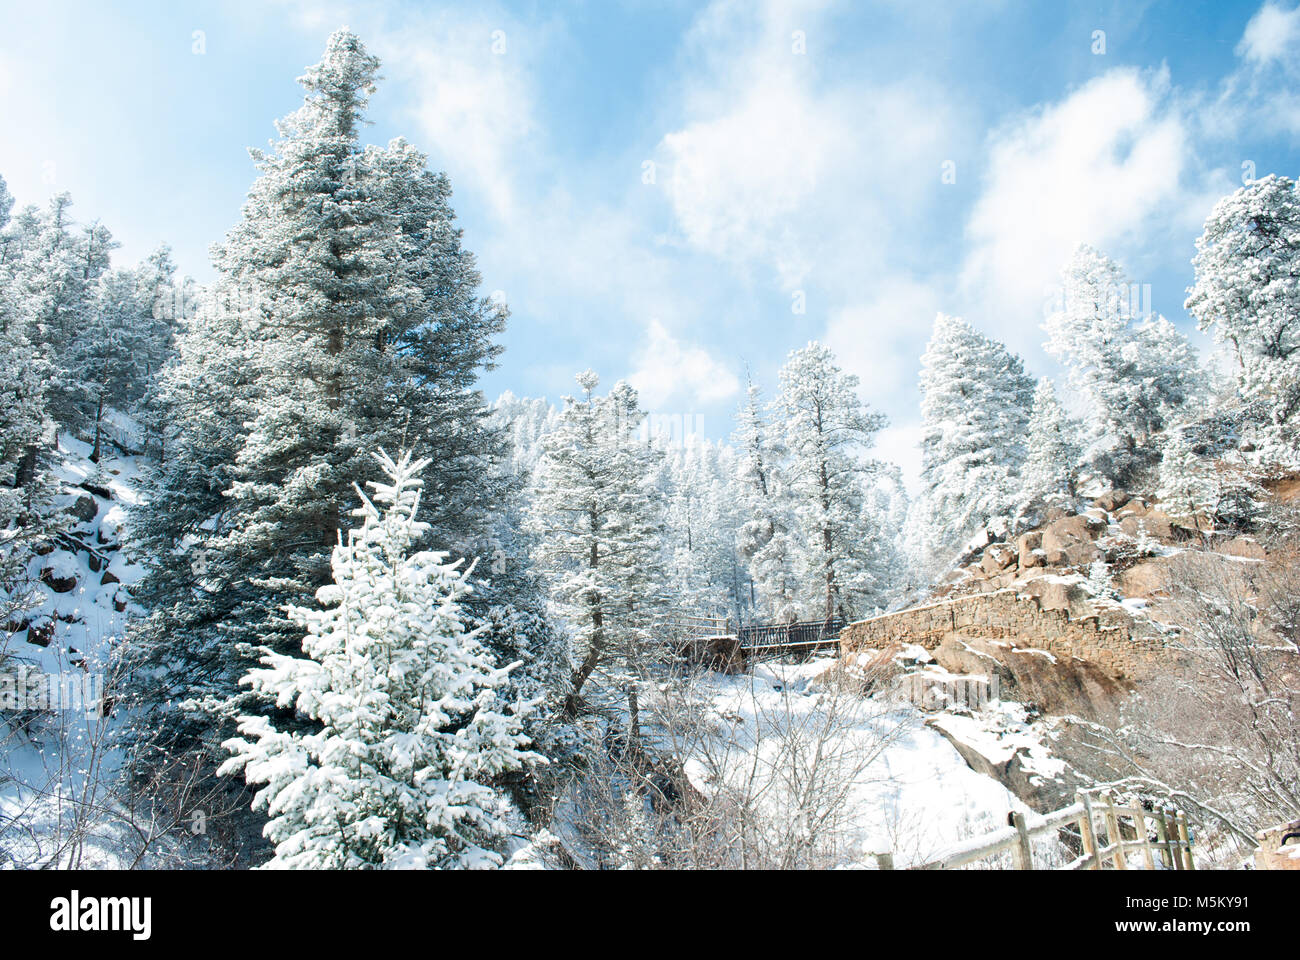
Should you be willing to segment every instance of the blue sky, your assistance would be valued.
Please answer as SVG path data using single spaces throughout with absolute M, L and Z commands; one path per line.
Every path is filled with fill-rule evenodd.
M 1032 373 L 1057 375 L 1041 348 L 1042 306 L 1067 253 L 1081 239 L 1112 253 L 1151 294 L 1150 305 L 1189 330 L 1182 306 L 1196 235 L 1213 202 L 1251 173 L 1296 175 L 1300 111 L 1300 17 L 1291 2 L 1060 3 L 1001 0 L 861 2 L 478 2 L 10 3 L 0 1 L 0 172 L 21 204 L 69 189 L 80 219 L 102 219 L 124 244 L 120 259 L 129 263 L 166 240 L 186 273 L 209 279 L 206 248 L 234 223 L 254 172 L 245 150 L 273 137 L 272 121 L 301 102 L 296 80 L 337 26 L 350 25 L 384 61 L 384 81 L 372 102 L 370 141 L 405 135 L 450 176 L 468 247 L 478 254 L 486 292 L 501 291 L 513 311 L 505 357 L 485 387 L 554 398 L 573 390 L 572 373 L 587 366 L 638 385 L 651 412 L 688 415 L 713 437 L 727 436 L 747 365 L 770 394 L 785 354 L 813 338 L 826 340 L 863 382 L 863 397 L 892 418 L 879 450 L 916 475 L 917 367 L 936 310 L 963 315 L 1022 354 Z

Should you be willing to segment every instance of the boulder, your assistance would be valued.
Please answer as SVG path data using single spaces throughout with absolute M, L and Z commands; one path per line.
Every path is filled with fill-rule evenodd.
M 119 593 L 114 595 L 113 604 L 114 610 L 119 613 L 125 611 L 127 606 L 127 599 L 123 594 Z
M 46 567 L 41 570 L 40 579 L 56 593 L 67 593 L 74 589 L 78 583 L 75 575 L 69 571 L 61 564 L 58 568 L 52 567 Z
M 1040 549 L 1035 549 L 1025 553 L 1021 553 L 1019 560 L 1019 566 L 1021 570 L 1027 570 L 1044 566 L 1046 562 L 1046 555 L 1044 551 Z
M 1088 602 L 1089 595 L 1077 580 L 1067 580 L 1057 577 L 1039 577 L 1024 583 L 1020 592 L 1037 598 L 1041 609 L 1056 609 L 1066 611 L 1071 616 L 1086 615 L 1092 612 Z
M 1215 546 L 1215 551 L 1223 555 L 1263 561 L 1266 557 L 1265 548 L 1252 538 L 1248 537 L 1238 537 Z
M 1128 685 L 1100 664 L 1071 657 L 1055 656 L 1028 642 L 999 640 L 949 634 L 932 653 L 936 662 L 952 674 L 965 677 L 986 676 L 997 683 L 990 691 L 1004 700 L 1035 704 L 1042 712 L 1050 714 L 1074 714 L 1092 717 L 1100 716 L 1128 693 Z
M 1117 575 L 1116 584 L 1123 595 L 1127 597 L 1142 597 L 1147 598 L 1167 592 L 1169 576 L 1169 561 L 1161 557 L 1136 564 Z
M 118 583 L 121 583 L 120 578 L 110 570 L 106 569 L 101 578 L 101 585 L 106 585 Z
M 1093 505 L 1102 510 L 1111 513 L 1124 506 L 1130 501 L 1129 493 L 1121 489 L 1114 489 L 1094 499 Z
M 992 576 L 1012 565 L 1017 559 L 1017 551 L 1009 545 L 1004 543 L 995 543 L 987 548 L 982 559 L 980 566 L 986 575 Z
M 1163 511 L 1152 509 L 1142 516 L 1130 515 L 1121 519 L 1120 525 L 1123 532 L 1133 537 L 1139 536 L 1139 527 L 1144 527 L 1148 537 L 1167 542 L 1175 539 L 1173 520 Z
M 1050 559 L 1053 553 L 1066 551 L 1071 546 L 1082 543 L 1090 543 L 1105 531 L 1107 523 L 1099 518 L 1085 515 L 1072 515 L 1057 520 L 1048 525 L 1043 531 L 1041 546 Z
M 98 511 L 98 506 L 94 498 L 88 495 L 81 495 L 67 508 L 67 512 L 81 522 L 88 522 L 94 519 Z
M 98 554 L 94 553 L 89 553 L 87 556 L 87 562 L 89 569 L 93 572 L 99 572 L 103 564 L 103 562 Z
M 1150 511 L 1151 505 L 1144 499 L 1140 497 L 1135 497 L 1127 502 L 1127 503 L 1115 513 L 1121 520 L 1126 517 L 1143 517 Z
M 85 481 L 78 485 L 83 489 L 88 491 L 96 496 L 107 500 L 112 499 L 112 490 L 106 487 L 89 481 Z
M 28 641 L 33 644 L 43 647 L 48 647 L 54 636 L 55 624 L 51 619 L 38 624 L 28 627 Z
M 1026 566 L 1026 558 L 1032 556 L 1035 551 L 1039 551 L 1042 545 L 1042 531 L 1030 531 L 1018 537 L 1016 543 L 1018 554 L 1018 562 L 1021 567 Z

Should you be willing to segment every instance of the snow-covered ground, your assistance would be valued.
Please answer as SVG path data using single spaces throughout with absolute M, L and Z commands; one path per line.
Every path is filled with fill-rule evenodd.
M 747 839 L 733 843 L 733 857 L 742 846 L 746 863 L 763 867 L 876 868 L 886 852 L 897 869 L 931 860 L 954 845 L 1005 826 L 1010 811 L 1029 809 L 999 781 L 972 770 L 947 737 L 925 721 L 943 717 L 995 753 L 1020 750 L 1050 777 L 1054 763 L 1017 705 L 994 701 L 978 712 L 923 713 L 910 701 L 895 694 L 862 695 L 854 683 L 845 683 L 832 657 L 801 663 L 761 663 L 745 674 L 701 673 L 689 684 L 666 683 L 643 698 L 642 733 L 661 756 L 676 756 L 700 798 L 688 816 L 717 817 L 717 833 Z M 628 799 L 618 788 L 605 798 L 599 783 L 577 789 L 558 810 L 553 829 L 566 850 L 581 863 L 595 850 L 588 825 Z M 694 854 L 668 853 L 674 865 L 699 864 Z M 597 774 L 596 781 L 627 776 L 614 768 Z M 599 860 L 606 866 L 620 863 L 617 851 Z
M 787 758 L 784 754 L 789 741 L 781 734 L 794 728 L 804 746 L 818 746 L 841 763 L 837 774 L 850 774 L 841 821 L 845 841 L 842 866 L 874 866 L 876 852 L 892 852 L 896 867 L 925 860 L 951 844 L 1005 825 L 1008 812 L 1027 808 L 997 781 L 972 771 L 948 740 L 925 724 L 922 713 L 908 701 L 831 693 L 820 679 L 835 663 L 829 658 L 799 664 L 758 664 L 751 675 L 713 675 L 709 680 L 714 710 L 741 749 L 727 775 L 733 780 L 752 768 L 755 756 L 774 773 Z M 709 789 L 708 772 L 698 760 L 687 767 L 701 789 Z M 787 791 L 779 788 L 772 793 L 776 802 L 788 800 Z

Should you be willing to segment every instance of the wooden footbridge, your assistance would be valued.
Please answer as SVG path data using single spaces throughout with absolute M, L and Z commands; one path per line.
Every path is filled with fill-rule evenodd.
M 841 618 L 835 617 L 823 620 L 776 623 L 757 623 L 734 625 L 730 618 L 690 617 L 678 618 L 677 625 L 683 636 L 694 645 L 704 643 L 717 647 L 730 640 L 737 653 L 746 660 L 775 658 L 790 655 L 809 655 L 824 650 L 838 649 L 840 632 L 847 623 Z

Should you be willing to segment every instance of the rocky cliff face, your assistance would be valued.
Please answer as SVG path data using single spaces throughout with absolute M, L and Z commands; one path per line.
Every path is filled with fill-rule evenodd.
M 1193 547 L 1249 560 L 1263 560 L 1265 549 L 1252 538 L 1213 530 L 1206 519 L 1183 520 L 1171 517 L 1152 499 L 1116 490 L 1099 497 L 1083 513 L 1058 513 L 1038 528 L 1006 538 L 993 531 L 986 532 L 956 564 L 931 594 L 937 598 L 1018 587 L 1044 577 L 1089 576 L 1096 561 L 1102 561 L 1117 593 L 1126 598 L 1152 598 L 1164 592 L 1168 560 L 1182 549 Z
M 1189 549 L 1210 551 L 1246 564 L 1264 560 L 1265 548 L 1249 537 L 1217 532 L 1204 520 L 1177 520 L 1160 509 L 1153 499 L 1116 490 L 1097 498 L 1081 513 L 1059 512 L 1040 527 L 1009 537 L 990 531 L 970 548 L 924 604 L 850 625 L 841 634 L 841 652 L 849 663 L 877 651 L 917 646 L 929 651 L 939 666 L 953 674 L 983 677 L 996 684 L 1002 698 L 1025 703 L 1046 714 L 1096 716 L 1111 711 L 1138 683 L 1183 667 L 1187 660 L 1177 647 L 1177 630 L 1159 620 L 1175 556 Z

